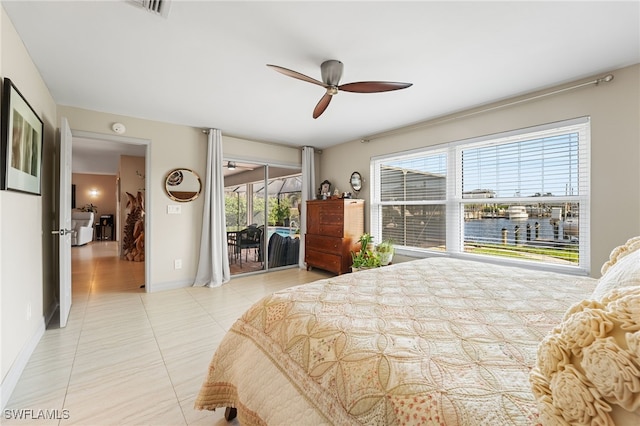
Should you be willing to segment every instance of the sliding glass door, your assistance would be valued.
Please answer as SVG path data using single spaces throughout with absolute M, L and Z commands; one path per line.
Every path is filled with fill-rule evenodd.
M 225 179 L 225 191 L 227 238 L 230 266 L 232 275 L 266 270 L 298 264 L 299 244 L 299 205 L 301 198 L 301 175 L 299 169 L 260 164 L 232 161 L 224 161 Z
M 300 169 L 286 169 L 272 166 L 269 170 L 268 177 L 268 216 L 267 237 L 268 267 L 269 269 L 298 265 L 299 247 L 300 242 L 299 235 L 301 191 L 302 187 Z

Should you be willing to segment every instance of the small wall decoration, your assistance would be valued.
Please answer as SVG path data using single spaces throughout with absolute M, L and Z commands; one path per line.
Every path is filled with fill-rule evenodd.
M 326 199 L 330 197 L 331 195 L 331 184 L 328 180 L 324 180 L 321 184 L 320 189 L 320 196 L 322 199 Z
M 202 184 L 200 178 L 193 170 L 184 168 L 180 169 L 172 169 L 167 175 L 165 181 L 165 192 L 172 200 L 180 202 L 186 202 L 194 200 L 198 197 L 202 189 Z
M 41 195 L 42 152 L 43 148 L 43 122 L 38 116 L 18 90 L 9 79 L 5 77 L 3 88 L 1 127 L 1 151 L 2 159 L 1 164 L 0 189 L 9 190 Z
M 350 179 L 350 184 L 352 188 L 352 189 L 356 194 L 357 197 L 358 193 L 362 188 L 362 177 L 360 173 L 356 171 L 354 171 L 351 176 Z

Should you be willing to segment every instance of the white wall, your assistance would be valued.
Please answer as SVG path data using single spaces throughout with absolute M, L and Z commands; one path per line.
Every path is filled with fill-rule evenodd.
M 10 78 L 44 123 L 43 173 L 42 196 L 38 196 L 0 190 L 0 320 L 1 336 L 0 353 L 1 401 L 3 407 L 27 359 L 44 330 L 45 315 L 53 312 L 56 269 L 54 263 L 57 240 L 51 234 L 54 224 L 55 186 L 54 172 L 56 119 L 56 105 L 3 8 L 0 12 L 0 76 Z
M 350 175 L 353 171 L 359 171 L 365 180 L 360 197 L 368 201 L 370 188 L 368 184 L 370 161 L 372 156 L 402 151 L 584 116 L 591 116 L 591 276 L 599 276 L 600 267 L 606 261 L 611 250 L 633 236 L 640 235 L 640 64 L 614 71 L 614 81 L 596 86 L 589 86 L 536 100 L 456 119 L 451 118 L 465 115 L 473 111 L 467 111 L 378 137 L 367 143 L 354 141 L 323 150 L 320 180 L 327 179 L 340 188 L 347 188 Z M 370 230 L 368 212 L 366 222 Z

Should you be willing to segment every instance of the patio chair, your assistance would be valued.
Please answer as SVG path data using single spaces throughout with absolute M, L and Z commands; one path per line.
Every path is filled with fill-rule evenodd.
M 250 226 L 242 230 L 238 234 L 238 238 L 237 242 L 240 253 L 240 264 L 242 264 L 242 252 L 245 248 L 245 262 L 248 261 L 248 251 L 253 248 L 255 252 L 255 261 L 261 261 L 262 257 L 262 243 L 264 228 L 263 226 Z

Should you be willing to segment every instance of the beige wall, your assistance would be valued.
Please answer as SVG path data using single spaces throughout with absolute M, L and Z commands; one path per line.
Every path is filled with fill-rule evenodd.
M 342 189 L 347 187 L 350 174 L 355 170 L 361 172 L 365 181 L 360 197 L 369 200 L 370 188 L 368 183 L 370 172 L 370 158 L 374 156 L 418 148 L 584 116 L 591 116 L 591 274 L 598 277 L 601 265 L 606 261 L 611 250 L 633 236 L 640 235 L 640 64 L 612 72 L 616 78 L 610 83 L 597 86 L 592 85 L 531 101 L 468 116 L 471 111 L 460 113 L 463 118 L 446 117 L 372 139 L 367 143 L 355 141 L 323 150 L 320 179 L 327 179 Z M 369 215 L 367 211 L 367 229 L 369 229 Z
M 187 203 L 176 203 L 165 194 L 164 184 L 167 173 L 174 168 L 187 168 L 193 170 L 204 180 L 206 169 L 206 158 L 207 136 L 202 129 L 68 107 L 58 106 L 59 117 L 66 117 L 72 130 L 97 134 L 113 135 L 111 124 L 118 121 L 126 125 L 127 131 L 124 136 L 148 141 L 150 156 L 145 174 L 147 189 L 145 205 L 147 223 L 146 242 L 150 249 L 147 261 L 149 289 L 153 291 L 192 284 L 195 277 L 200 243 L 203 197 Z M 225 157 L 301 166 L 301 153 L 299 149 L 275 144 L 267 144 L 223 135 L 223 150 Z M 180 204 L 182 214 L 167 214 L 167 206 Z M 182 260 L 182 269 L 174 269 L 174 262 L 178 259 Z M 123 210 L 126 204 L 126 198 L 121 200 Z
M 8 191 L 0 191 L 0 337 L 0 375 L 2 379 L 1 400 L 6 403 L 7 393 L 20 371 L 20 355 L 29 351 L 44 330 L 45 315 L 51 315 L 54 306 L 57 270 L 54 262 L 57 250 L 57 238 L 50 233 L 54 226 L 56 203 L 55 155 L 56 115 L 56 104 L 3 8 L 0 11 L 0 75 L 11 79 L 44 123 L 44 132 L 42 197 Z
M 92 204 L 97 207 L 97 213 L 96 222 L 99 215 L 111 214 L 115 215 L 116 211 L 116 194 L 117 190 L 116 185 L 116 175 L 101 175 L 74 173 L 72 176 L 72 184 L 76 185 L 76 209 L 79 209 L 87 204 Z M 95 196 L 91 195 L 91 191 L 95 189 L 99 193 Z

